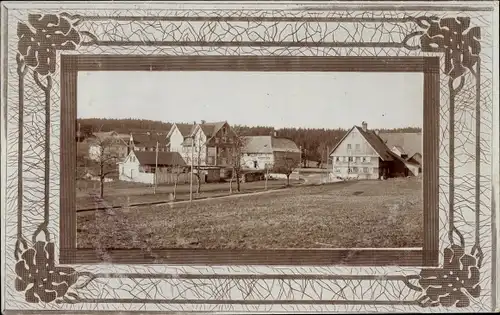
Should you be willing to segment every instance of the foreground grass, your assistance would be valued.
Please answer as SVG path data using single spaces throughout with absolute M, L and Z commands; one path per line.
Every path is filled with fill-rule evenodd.
M 111 214 L 102 211 L 78 214 L 78 248 L 95 248 L 97 243 L 102 247 L 125 248 L 201 248 L 217 249 L 308 248 L 385 247 L 421 247 L 423 238 L 422 182 L 414 178 L 382 181 L 357 181 L 319 186 L 298 187 L 263 195 L 233 198 L 157 207 L 116 210 Z
M 167 202 L 173 200 L 173 185 L 169 185 L 159 186 L 154 194 L 153 188 L 145 185 L 140 186 L 136 185 L 131 185 L 127 186 L 128 183 L 119 182 L 113 186 L 106 186 L 104 200 L 111 206 L 120 206 L 125 207 L 132 204 L 163 201 Z M 229 187 L 229 183 L 206 183 L 201 186 L 200 193 L 193 195 L 195 199 L 223 196 L 230 194 Z M 76 199 L 77 209 L 90 209 L 95 208 L 95 203 L 90 193 L 98 194 L 98 189 L 87 189 L 79 192 Z M 240 193 L 250 193 L 265 190 L 265 181 L 258 181 L 256 182 L 242 183 L 240 187 Z M 189 200 L 189 185 L 178 185 L 176 192 L 176 201 Z M 273 189 L 284 188 L 286 185 L 286 180 L 268 180 L 267 189 Z M 237 183 L 232 183 L 233 194 L 237 193 Z M 291 185 L 296 185 L 300 183 L 299 181 L 291 181 Z M 196 184 L 192 187 L 196 192 Z

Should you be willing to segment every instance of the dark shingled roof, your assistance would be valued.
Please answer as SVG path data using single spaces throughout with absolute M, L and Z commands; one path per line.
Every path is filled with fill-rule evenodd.
M 383 161 L 393 161 L 395 155 L 387 146 L 384 142 L 375 132 L 368 130 L 364 131 L 362 127 L 354 126 L 345 135 L 336 145 L 330 152 L 331 155 L 344 140 L 347 135 L 351 133 L 355 127 L 358 131 L 366 140 L 373 148 L 379 156 Z
M 134 145 L 138 147 L 156 147 L 157 141 L 159 146 L 165 146 L 166 144 L 166 136 L 165 134 L 161 134 L 151 133 L 150 134 L 144 133 L 134 133 L 132 134 Z
M 192 132 L 194 125 L 192 124 L 177 123 L 175 124 L 182 135 L 182 136 L 186 137 L 187 136 Z
M 203 123 L 199 124 L 200 127 L 207 137 L 208 138 L 210 138 L 216 135 L 216 134 L 226 123 L 226 121 L 221 121 L 223 122 L 219 122 Z
M 244 145 L 243 152 L 248 153 L 262 153 L 285 152 L 295 152 L 299 154 L 300 150 L 297 146 L 292 140 L 285 138 L 280 138 L 269 136 L 248 136 L 244 138 Z
M 388 132 L 382 133 L 382 131 L 379 135 L 381 139 L 385 142 L 387 146 L 391 148 L 395 146 L 399 146 L 403 148 L 408 157 L 411 157 L 418 153 L 422 154 L 423 141 L 422 137 L 422 133 L 402 133 Z
M 181 155 L 177 152 L 158 152 L 158 165 L 175 165 L 184 166 L 186 165 Z M 156 165 L 156 151 L 133 151 L 138 160 L 141 165 L 152 165 L 152 166 Z
M 392 152 L 387 146 L 381 138 L 374 132 L 369 130 L 365 131 L 361 127 L 357 126 L 354 127 L 358 129 L 358 130 L 365 138 L 369 144 L 370 144 L 380 157 L 383 161 L 392 161 L 394 160 L 394 156 Z

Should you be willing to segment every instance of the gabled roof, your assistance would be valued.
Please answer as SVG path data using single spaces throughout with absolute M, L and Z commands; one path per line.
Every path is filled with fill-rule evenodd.
M 177 127 L 180 132 L 184 137 L 190 135 L 194 127 L 194 124 L 176 124 Z
M 382 133 L 382 131 L 379 135 L 382 140 L 386 143 L 386 145 L 390 147 L 399 146 L 403 148 L 406 154 L 410 157 L 418 153 L 422 154 L 423 141 L 422 133 L 400 133 L 390 132 Z
M 145 133 L 132 133 L 132 135 L 133 141 L 135 146 L 140 147 L 155 147 L 157 143 L 157 141 L 160 146 L 162 146 L 166 144 L 166 139 L 165 134 L 149 133 L 151 134 Z
M 134 154 L 141 165 L 152 165 L 152 166 L 156 165 L 156 154 L 158 154 L 158 165 L 171 165 L 186 166 L 185 162 L 182 157 L 178 152 L 166 152 L 144 151 L 133 151 L 129 154 Z
M 198 128 L 202 130 L 207 139 L 206 140 L 207 142 L 216 135 L 219 130 L 226 124 L 227 124 L 227 121 L 221 121 L 223 122 L 219 122 L 201 123 L 196 125 L 192 130 L 188 136 L 184 136 L 184 140 L 182 143 L 183 146 L 190 146 L 191 144 L 192 138 L 188 137 L 190 136 L 197 132 Z
M 226 121 L 222 121 L 220 122 L 202 123 L 198 125 L 206 136 L 208 138 L 214 137 L 219 130 L 227 123 Z
M 126 145 L 128 145 L 128 143 L 130 136 L 126 134 L 120 134 L 114 131 L 109 131 L 111 132 L 96 132 L 91 135 L 88 139 L 90 141 L 97 139 L 101 141 L 108 139 L 115 139 L 120 142 L 121 142 Z
M 284 138 L 280 138 L 269 136 L 248 136 L 244 138 L 244 147 L 242 151 L 245 153 L 262 153 L 285 152 L 293 152 L 300 153 L 300 150 L 297 146 L 292 140 Z
M 357 130 L 365 139 L 383 161 L 390 161 L 394 160 L 394 155 L 381 138 L 371 130 L 364 131 L 362 127 L 357 126 L 353 126 L 336 145 L 331 151 L 330 155 L 335 152 L 338 147 L 352 131 L 356 128 Z
M 404 149 L 400 146 L 398 145 L 393 146 L 391 147 L 394 148 L 398 150 L 401 154 L 406 154 Z

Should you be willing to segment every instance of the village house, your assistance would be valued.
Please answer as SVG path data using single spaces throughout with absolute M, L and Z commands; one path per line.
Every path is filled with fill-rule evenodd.
M 129 141 L 130 135 L 126 134 L 122 134 L 112 131 L 108 132 L 96 132 L 92 135 L 83 141 L 88 145 L 88 155 L 89 159 L 94 161 L 98 161 L 102 158 L 110 159 L 111 158 L 117 159 L 119 161 L 123 160 L 128 155 L 129 151 Z
M 394 146 L 396 153 L 392 151 L 380 137 L 378 131 L 374 131 L 368 130 L 367 122 L 363 122 L 361 127 L 357 126 L 353 126 L 331 151 L 330 156 L 332 160 L 333 170 L 333 175 L 340 178 L 377 179 L 385 177 L 418 175 L 418 170 L 419 166 L 401 157 L 397 152 L 404 155 L 403 148 Z
M 229 176 L 229 170 L 232 166 L 233 152 L 235 144 L 236 135 L 226 121 L 216 122 L 211 122 L 201 121 L 201 123 L 185 124 L 174 124 L 167 135 L 168 149 L 173 152 L 179 152 L 188 166 L 193 165 L 195 173 L 199 171 L 201 180 L 215 180 L 218 172 L 219 178 Z
M 149 184 L 155 184 L 155 171 L 157 175 L 157 183 L 167 182 L 173 173 L 187 173 L 188 169 L 184 161 L 178 152 L 136 151 L 130 151 L 130 152 L 124 161 L 119 163 L 119 179 L 123 181 L 135 182 Z
M 418 165 L 420 174 L 422 171 L 422 150 L 423 142 L 422 133 L 402 133 L 390 132 L 382 133 L 382 131 L 379 135 L 386 145 L 396 154 L 411 163 Z
M 288 162 L 296 162 L 297 166 L 300 161 L 300 150 L 292 140 L 274 136 L 249 136 L 244 138 L 244 146 L 242 152 L 242 164 L 244 169 L 251 170 L 271 170 L 277 166 L 281 166 Z
M 196 124 L 188 124 L 174 123 L 169 131 L 166 136 L 167 146 L 167 150 L 171 152 L 176 152 L 183 153 L 183 144 L 186 138 L 187 138 L 191 135 Z
M 128 142 L 130 146 L 130 150 L 137 151 L 156 151 L 158 145 L 158 151 L 163 152 L 168 151 L 167 148 L 166 136 L 164 133 L 154 132 L 131 132 L 130 137 Z

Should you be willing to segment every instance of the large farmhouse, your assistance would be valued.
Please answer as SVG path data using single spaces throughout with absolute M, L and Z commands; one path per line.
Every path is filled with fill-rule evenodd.
M 357 126 L 353 126 L 333 149 L 330 154 L 332 160 L 333 170 L 333 175 L 342 178 L 377 179 L 384 177 L 403 176 L 415 176 L 419 174 L 419 165 L 402 157 L 404 149 L 400 146 L 394 145 L 393 151 L 387 146 L 384 140 L 379 136 L 378 132 L 369 130 L 366 122 L 363 122 L 361 127 Z
M 271 169 L 282 166 L 288 162 L 299 165 L 300 159 L 300 150 L 292 140 L 273 136 L 250 136 L 244 138 L 244 146 L 242 152 L 242 165 L 244 169 L 260 170 Z

